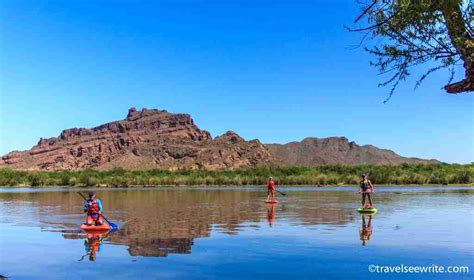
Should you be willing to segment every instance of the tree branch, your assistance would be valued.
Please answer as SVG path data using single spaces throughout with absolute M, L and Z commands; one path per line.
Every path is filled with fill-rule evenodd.
M 466 79 L 462 80 L 462 81 L 446 85 L 444 88 L 448 93 L 453 94 L 465 93 L 466 92 L 474 91 L 474 83 L 470 82 L 469 83 Z
M 371 4 L 357 17 L 354 21 L 354 23 L 356 23 L 368 13 L 372 7 L 373 7 L 377 4 L 377 0 L 373 0 L 372 4 Z

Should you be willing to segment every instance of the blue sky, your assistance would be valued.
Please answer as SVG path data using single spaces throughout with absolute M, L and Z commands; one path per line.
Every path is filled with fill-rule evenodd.
M 62 129 L 73 127 L 91 127 L 125 117 L 130 106 L 163 109 L 191 114 L 199 126 L 216 136 L 232 129 L 247 139 L 259 138 L 263 143 L 284 143 L 309 137 L 344 136 L 360 144 L 368 144 L 391 149 L 402 155 L 437 159 L 448 162 L 471 163 L 474 157 L 473 126 L 473 94 L 448 95 L 441 89 L 448 77 L 447 72 L 438 72 L 429 77 L 421 87 L 414 91 L 415 80 L 426 68 L 415 69 L 411 79 L 401 86 L 390 102 L 383 104 L 389 89 L 376 87 L 382 79 L 369 64 L 371 57 L 361 48 L 353 48 L 360 40 L 360 35 L 347 32 L 342 25 L 350 25 L 359 10 L 355 0 L 322 1 L 95 1 L 19 1 L 7 0 L 0 2 L 0 154 L 30 148 L 42 137 L 58 136 Z

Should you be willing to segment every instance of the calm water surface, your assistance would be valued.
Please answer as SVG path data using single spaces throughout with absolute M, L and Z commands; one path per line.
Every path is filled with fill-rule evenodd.
M 104 278 L 127 279 L 185 278 L 226 279 L 272 278 L 293 279 L 297 278 L 322 279 L 474 279 L 474 220 L 473 203 L 474 187 L 378 187 L 375 196 L 375 205 L 380 211 L 372 217 L 359 215 L 356 210 L 360 205 L 360 198 L 355 187 L 319 188 L 283 188 L 287 196 L 279 197 L 280 203 L 274 207 L 263 202 L 267 193 L 261 188 L 201 188 L 96 190 L 104 205 L 104 214 L 121 227 L 119 231 L 106 235 L 88 235 L 78 229 L 84 218 L 81 198 L 72 189 L 0 189 L 0 273 L 13 279 L 89 279 Z M 417 265 L 470 266 L 470 274 L 377 274 L 368 272 L 369 264 L 380 265 Z

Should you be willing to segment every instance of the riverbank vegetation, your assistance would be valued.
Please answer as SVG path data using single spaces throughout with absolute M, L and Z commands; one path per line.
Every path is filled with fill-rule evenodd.
M 269 176 L 274 176 L 277 185 L 357 185 L 361 173 L 368 173 L 372 181 L 376 184 L 398 185 L 415 184 L 474 184 L 474 164 L 461 165 L 457 164 L 402 164 L 394 166 L 346 166 L 340 165 L 312 167 L 289 167 L 281 168 L 259 167 L 249 170 L 223 171 L 197 170 L 179 170 L 175 171 L 159 170 L 130 171 L 119 168 L 107 171 L 88 170 L 76 171 L 17 171 L 10 169 L 0 169 L 0 186 L 76 186 L 80 187 L 91 186 L 116 187 L 139 186 L 157 186 L 206 185 L 210 186 L 229 185 L 245 186 L 250 185 L 263 185 Z

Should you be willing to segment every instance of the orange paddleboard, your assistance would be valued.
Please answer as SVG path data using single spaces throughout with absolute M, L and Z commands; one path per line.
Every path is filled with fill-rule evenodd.
M 106 232 L 110 230 L 110 226 L 108 224 L 104 223 L 101 225 L 97 225 L 99 226 L 93 225 L 89 225 L 83 224 L 81 225 L 81 229 L 87 232 Z

